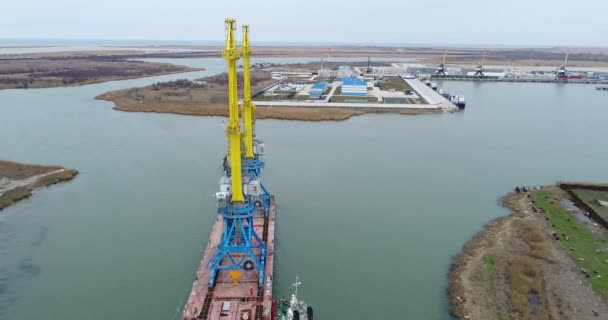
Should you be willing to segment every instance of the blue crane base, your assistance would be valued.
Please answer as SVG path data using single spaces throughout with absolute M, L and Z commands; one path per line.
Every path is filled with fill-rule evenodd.
M 266 245 L 254 230 L 253 217 L 259 213 L 259 209 L 247 201 L 246 203 L 241 203 L 237 204 L 231 203 L 224 207 L 218 209 L 218 214 L 223 215 L 224 228 L 222 238 L 217 247 L 217 251 L 215 257 L 206 265 L 210 272 L 209 286 L 214 287 L 218 271 L 223 270 L 250 270 L 255 269 L 258 273 L 258 281 L 261 286 L 264 281 L 264 271 L 266 252 Z M 259 259 L 254 250 L 260 250 L 260 254 Z M 257 243 L 253 243 L 254 238 Z

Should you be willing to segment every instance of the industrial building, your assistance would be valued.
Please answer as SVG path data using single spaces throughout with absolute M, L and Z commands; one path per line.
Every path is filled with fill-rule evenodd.
M 386 66 L 382 66 L 380 67 L 370 67 L 369 70 L 369 74 L 375 75 L 390 76 L 397 76 L 408 73 L 407 67 L 396 67 Z
M 341 95 L 346 96 L 367 96 L 367 82 L 358 78 L 353 78 L 343 77 L 341 83 Z
M 333 77 L 342 78 L 355 77 L 359 75 L 357 72 L 355 72 L 351 66 L 339 66 L 338 70 L 336 70 L 326 69 L 322 68 L 318 70 L 318 74 L 320 77 L 327 78 Z
M 326 82 L 320 82 L 315 84 L 311 87 L 309 91 L 309 95 L 310 99 L 320 99 L 323 94 L 324 94 L 327 87 L 328 87 L 328 83 Z
M 355 72 L 353 70 L 351 66 L 339 66 L 338 70 L 337 71 L 337 77 L 340 78 L 356 77 L 358 74 Z
M 483 76 L 487 77 L 504 78 L 506 77 L 506 73 L 502 72 L 488 72 L 484 71 L 483 74 Z M 467 71 L 466 76 L 476 76 L 477 72 L 468 72 Z

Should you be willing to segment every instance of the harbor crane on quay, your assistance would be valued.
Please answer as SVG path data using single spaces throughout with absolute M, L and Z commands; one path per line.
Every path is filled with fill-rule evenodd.
M 254 131 L 254 112 L 255 108 L 251 102 L 249 71 L 249 57 L 250 51 L 248 37 L 248 27 L 243 27 L 244 35 L 242 52 L 238 51 L 234 34 L 236 28 L 234 19 L 226 19 L 226 44 L 222 56 L 226 59 L 228 66 L 229 119 L 226 129 L 228 144 L 228 154 L 226 159 L 224 176 L 220 178 L 220 191 L 215 194 L 218 206 L 217 213 L 223 220 L 223 232 L 222 237 L 216 248 L 215 256 L 206 264 L 209 271 L 209 287 L 213 289 L 219 271 L 228 270 L 235 281 L 240 277 L 242 270 L 257 272 L 259 285 L 263 285 L 266 254 L 266 244 L 260 236 L 256 233 L 253 219 L 264 211 L 270 198 L 267 193 L 262 192 L 260 177 L 260 168 L 264 165 L 255 154 Z M 237 84 L 237 61 L 242 53 L 246 59 L 244 64 L 245 80 L 245 99 L 243 103 L 244 133 L 241 128 L 239 116 Z M 262 146 L 258 143 L 258 151 L 264 150 Z M 243 155 L 242 144 L 245 148 Z
M 486 49 L 484 49 L 482 53 L 482 56 L 480 64 L 476 67 L 476 71 L 474 75 L 476 77 L 484 77 L 483 70 L 483 66 L 485 61 L 486 53 Z
M 443 58 L 441 63 L 437 68 L 436 66 L 436 71 L 435 76 L 445 76 L 447 75 L 446 70 L 447 72 L 446 63 L 448 51 L 448 48 L 446 48 L 444 52 Z
M 556 73 L 556 79 L 559 80 L 567 80 L 568 78 L 566 66 L 568 61 L 569 53 L 569 51 L 566 51 L 565 59 L 563 64 L 557 69 Z

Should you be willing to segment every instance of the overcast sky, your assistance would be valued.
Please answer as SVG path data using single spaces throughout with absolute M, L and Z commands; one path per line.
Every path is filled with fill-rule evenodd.
M 73 39 L 222 40 L 224 30 L 223 21 L 225 17 L 235 17 L 239 25 L 244 23 L 251 24 L 251 41 L 270 41 L 348 43 L 418 43 L 586 46 L 608 46 L 608 0 L 513 0 L 509 1 L 451 0 L 408 1 L 404 0 L 307 0 L 303 1 L 277 0 L 71 0 L 3 0 L 0 11 L 0 38 Z

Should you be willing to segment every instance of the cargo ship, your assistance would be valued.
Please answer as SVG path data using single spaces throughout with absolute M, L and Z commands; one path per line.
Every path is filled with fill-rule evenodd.
M 261 172 L 264 167 L 264 143 L 255 137 L 255 108 L 251 100 L 250 69 L 249 57 L 251 52 L 248 35 L 249 26 L 243 25 L 243 37 L 241 49 L 237 49 L 234 33 L 236 28 L 234 19 L 226 19 L 226 46 L 222 56 L 227 60 L 228 78 L 228 101 L 229 117 L 226 127 L 226 133 L 229 146 L 223 163 L 224 175 L 220 178 L 219 191 L 215 195 L 217 207 L 216 212 L 217 216 L 195 276 L 190 293 L 182 313 L 182 320 L 270 320 L 273 306 L 272 296 L 273 290 L 274 242 L 276 210 L 275 198 L 270 194 L 261 181 Z M 243 60 L 243 100 L 240 110 L 237 86 L 237 62 L 242 54 Z

